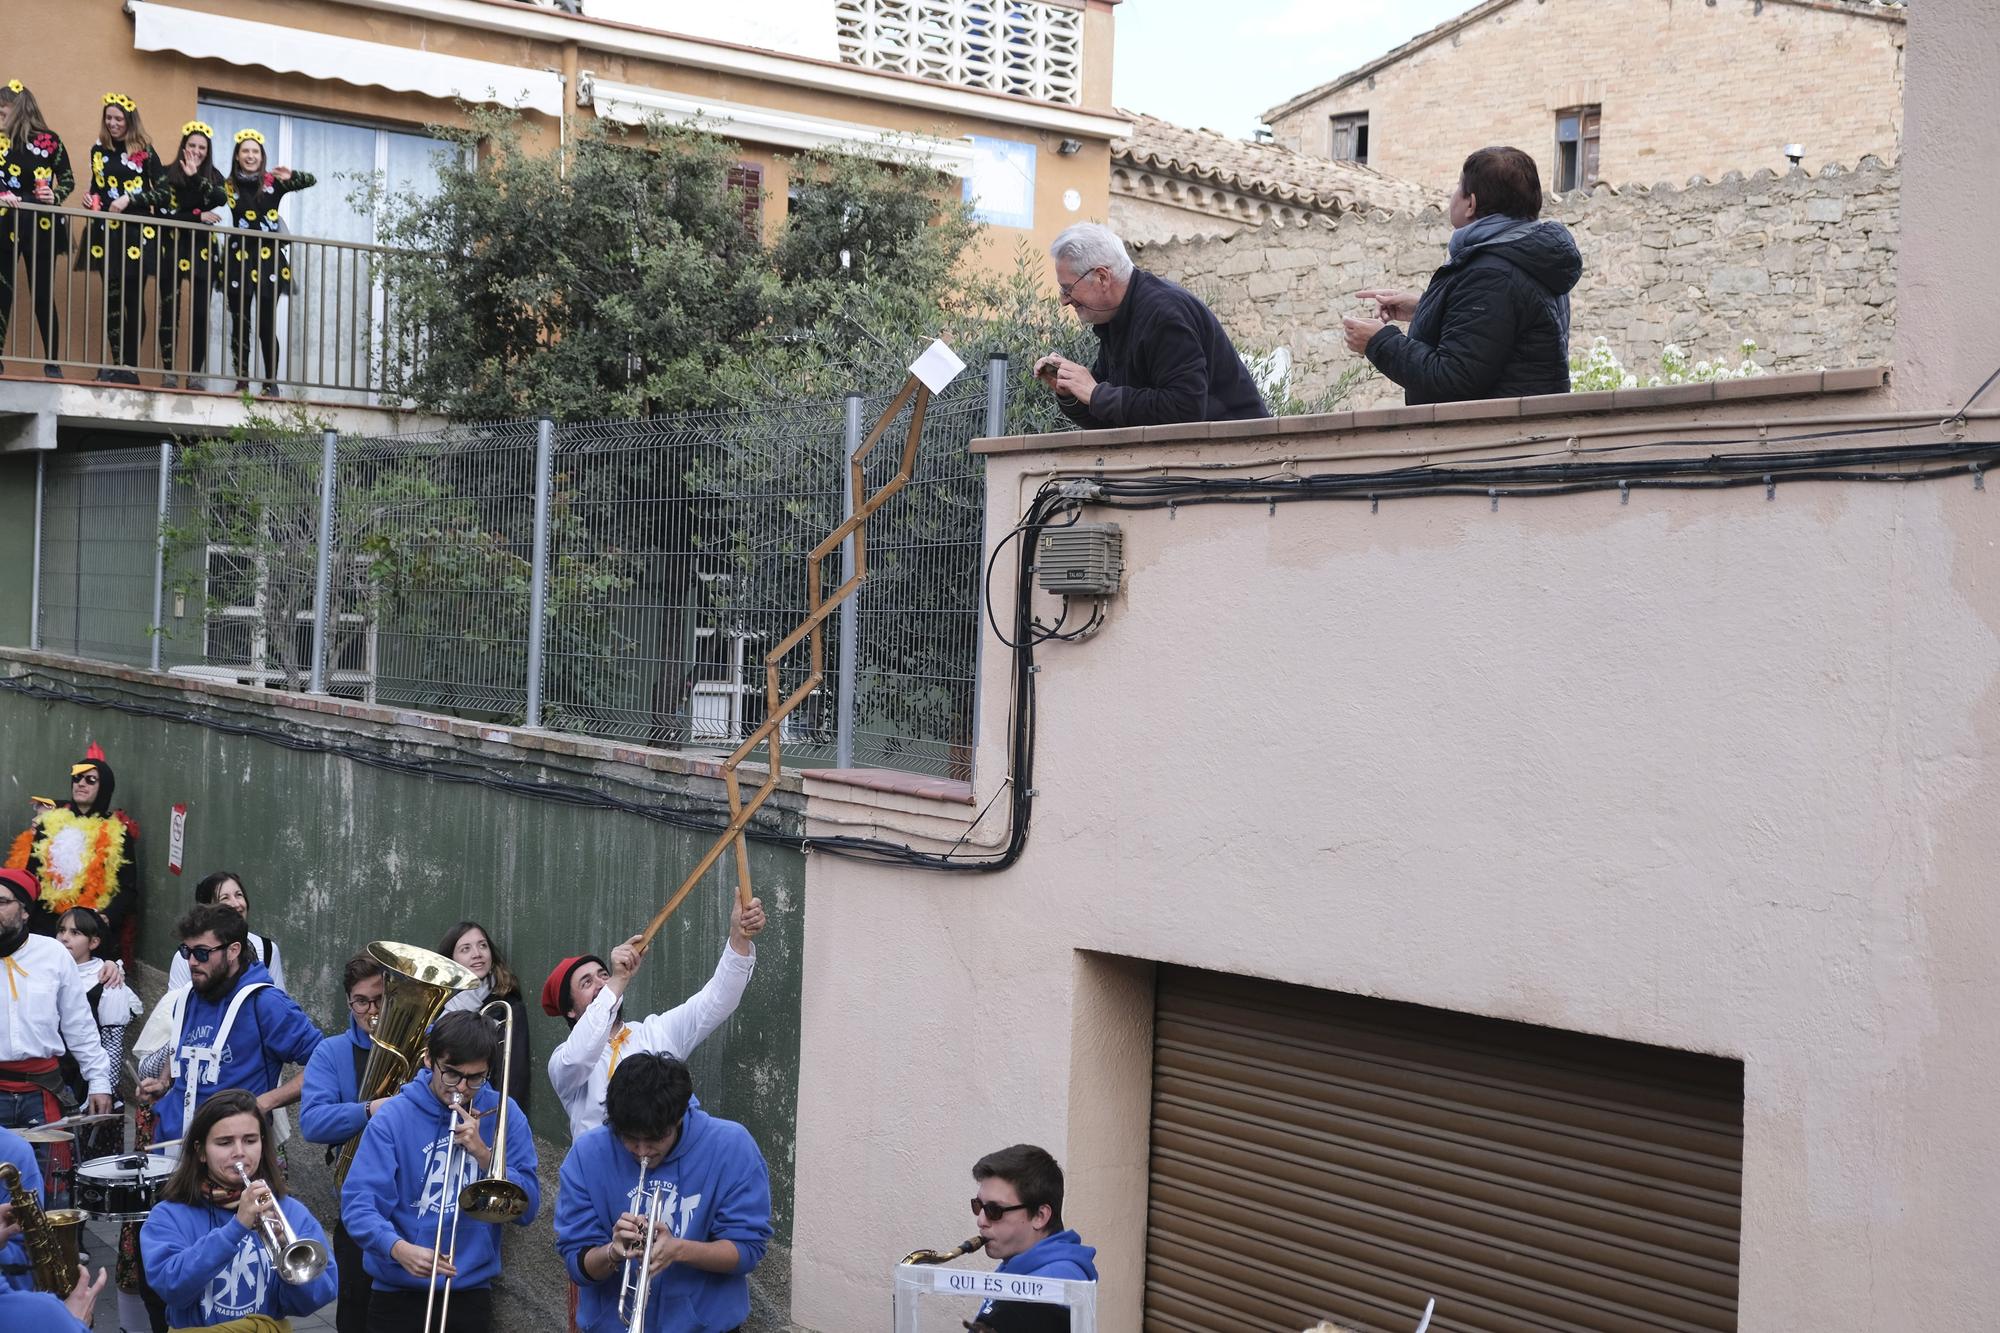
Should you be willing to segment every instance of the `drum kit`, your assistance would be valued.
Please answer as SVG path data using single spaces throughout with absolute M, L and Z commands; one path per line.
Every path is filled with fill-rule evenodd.
M 177 1140 L 153 1145 L 146 1151 L 110 1154 L 85 1160 L 68 1172 L 51 1172 L 70 1175 L 70 1196 L 77 1209 L 99 1220 L 121 1223 L 143 1221 L 158 1200 L 166 1180 L 173 1170 L 173 1161 L 156 1153 L 179 1144 Z M 36 1146 L 73 1143 L 76 1128 L 93 1124 L 123 1121 L 123 1115 L 113 1113 L 76 1115 L 15 1131 L 25 1141 Z

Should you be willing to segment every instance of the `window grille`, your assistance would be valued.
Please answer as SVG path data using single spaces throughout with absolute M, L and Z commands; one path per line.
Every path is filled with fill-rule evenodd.
M 1062 5 L 1024 0 L 836 0 L 837 43 L 844 63 L 1051 102 L 1078 105 L 1082 95 L 1082 10 Z

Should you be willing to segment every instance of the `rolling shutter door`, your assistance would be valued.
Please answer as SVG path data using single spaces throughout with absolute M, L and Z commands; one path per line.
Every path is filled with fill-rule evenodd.
M 1295 1333 L 1323 1319 L 1381 1333 L 1408 1333 L 1430 1296 L 1436 1297 L 1438 1333 L 1654 1333 L 1735 1328 L 1740 1185 L 1742 1076 L 1737 1062 L 1515 1023 L 1190 969 L 1158 970 L 1145 1328 L 1196 1333 Z

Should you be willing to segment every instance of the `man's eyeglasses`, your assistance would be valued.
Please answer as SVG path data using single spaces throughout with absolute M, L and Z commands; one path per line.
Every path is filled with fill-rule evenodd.
M 224 951 L 227 946 L 196 946 L 184 944 L 179 951 L 182 957 L 198 963 L 207 963 L 211 957 Z
M 471 1091 L 475 1091 L 484 1086 L 489 1078 L 486 1073 L 470 1074 L 445 1066 L 439 1066 L 435 1074 L 440 1085 L 448 1089 L 462 1086 Z
M 975 1197 L 970 1200 L 971 1210 L 975 1215 L 983 1214 L 987 1222 L 997 1222 L 1009 1212 L 1028 1209 L 1029 1205 L 1022 1203 L 1004 1205 L 997 1202 L 984 1200 Z
M 380 1009 L 383 1005 L 384 1001 L 382 997 L 357 996 L 350 996 L 349 1003 L 350 1011 L 360 1012 Z
M 1074 280 L 1068 284 L 1058 283 L 1061 300 L 1072 300 L 1073 289 L 1098 270 L 1093 268 L 1080 275 Z

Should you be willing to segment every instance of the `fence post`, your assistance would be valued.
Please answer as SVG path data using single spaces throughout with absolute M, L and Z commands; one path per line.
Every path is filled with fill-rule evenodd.
M 531 583 L 526 672 L 526 726 L 538 729 L 542 724 L 542 704 L 544 641 L 549 552 L 549 525 L 554 423 L 546 416 L 537 423 Z
M 323 433 L 313 609 L 313 626 L 308 691 L 316 694 L 325 692 L 326 680 L 325 668 L 330 617 L 332 548 L 334 539 L 334 512 L 338 435 L 330 429 Z
M 860 590 L 840 610 L 837 646 L 836 768 L 853 768 L 858 647 L 858 615 Z M 851 393 L 844 397 L 843 459 L 839 474 L 843 521 L 854 517 L 854 497 L 850 478 L 852 462 L 863 440 L 863 396 Z M 857 565 L 855 543 L 851 533 L 841 547 L 841 577 L 843 584 L 854 576 Z
M 971 716 L 968 728 L 967 781 L 975 777 L 980 731 L 985 630 L 988 618 L 986 579 L 979 579 L 976 597 L 977 618 L 973 637 L 974 657 L 972 672 Z M 985 437 L 994 438 L 1005 435 L 1010 362 L 1006 351 L 994 351 L 988 356 Z M 977 563 L 983 571 L 986 557 L 985 528 L 985 508 L 981 506 Z
M 150 668 L 157 673 L 161 668 L 161 642 L 163 635 L 164 589 L 164 566 L 173 448 L 171 441 L 163 440 L 160 445 L 159 480 L 156 519 L 155 561 L 150 642 Z
M 30 634 L 30 648 L 39 652 L 41 645 L 40 610 L 41 600 L 45 470 L 46 451 L 36 453 L 36 470 L 33 530 L 33 549 L 31 579 Z

